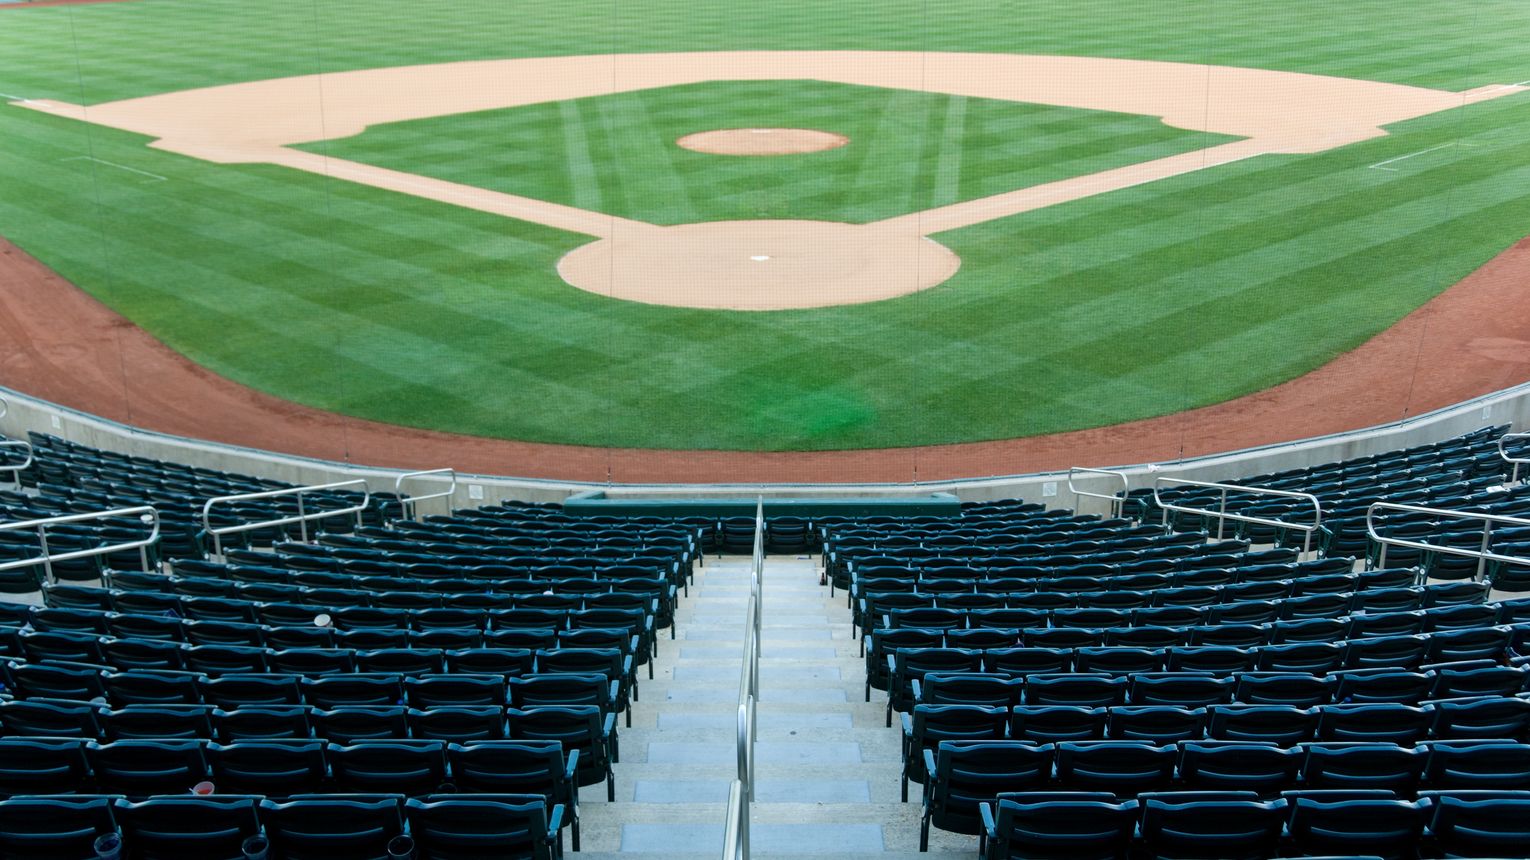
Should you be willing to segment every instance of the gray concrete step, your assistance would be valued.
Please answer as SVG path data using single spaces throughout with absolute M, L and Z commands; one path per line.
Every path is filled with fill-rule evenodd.
M 767 558 L 762 619 L 761 698 L 758 707 L 756 800 L 751 807 L 752 856 L 769 860 L 834 857 L 849 860 L 939 860 L 970 859 L 976 852 L 976 838 L 932 831 L 930 853 L 918 853 L 919 786 L 911 786 L 912 803 L 899 802 L 900 731 L 884 727 L 885 695 L 864 702 L 864 669 L 842 594 L 832 597 L 818 583 L 817 559 Z M 633 707 L 633 727 L 620 729 L 622 760 L 616 767 L 616 803 L 606 803 L 603 787 L 586 788 L 581 797 L 584 857 L 716 857 L 721 853 L 728 786 L 736 774 L 735 720 L 748 596 L 748 560 L 709 558 L 677 610 L 677 639 L 661 641 L 653 679 L 640 680 L 641 698 Z

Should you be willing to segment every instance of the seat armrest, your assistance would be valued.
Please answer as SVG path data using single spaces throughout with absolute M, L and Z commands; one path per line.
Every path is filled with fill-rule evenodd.
M 994 804 L 986 802 L 979 804 L 979 811 L 983 828 L 987 838 L 991 841 L 997 839 L 997 828 L 993 808 Z
M 547 833 L 543 837 L 548 844 L 555 844 L 560 840 L 562 823 L 566 808 L 561 804 L 554 804 L 548 819 Z
M 565 767 L 565 778 L 572 780 L 576 779 L 578 765 L 579 749 L 573 749 L 568 751 Z

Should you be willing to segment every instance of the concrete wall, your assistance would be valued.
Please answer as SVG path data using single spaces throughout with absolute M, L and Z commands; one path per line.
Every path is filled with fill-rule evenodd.
M 422 503 L 420 513 L 441 513 L 452 507 L 469 507 L 506 501 L 559 502 L 571 495 L 599 489 L 611 497 L 708 497 L 712 498 L 793 497 L 867 497 L 949 491 L 965 501 L 1023 498 L 1092 513 L 1106 513 L 1109 503 L 1072 493 L 1065 472 L 968 480 L 895 484 L 824 485 L 606 485 L 462 474 L 452 498 Z M 1364 430 L 1171 463 L 1118 466 L 1132 488 L 1149 487 L 1159 475 L 1214 481 L 1308 466 L 1439 441 L 1489 425 L 1508 424 L 1517 430 L 1530 427 L 1530 383 L 1416 417 Z M 359 478 L 366 479 L 374 492 L 393 492 L 400 471 L 323 461 L 172 436 L 134 428 L 0 388 L 7 409 L 0 417 L 0 435 L 23 439 L 30 430 L 107 450 L 308 485 Z M 1077 479 L 1078 490 L 1110 493 L 1120 489 L 1121 479 L 1113 476 L 1090 476 Z M 407 493 L 422 495 L 445 489 L 444 479 L 421 478 L 406 486 Z

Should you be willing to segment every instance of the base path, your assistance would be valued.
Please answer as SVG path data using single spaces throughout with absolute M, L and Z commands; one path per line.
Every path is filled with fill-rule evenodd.
M 1022 439 L 902 449 L 769 453 L 611 449 L 505 441 L 419 430 L 351 418 L 304 407 L 241 386 L 187 360 L 9 243 L 0 241 L 0 369 L 0 384 L 86 412 L 163 433 L 331 460 L 409 469 L 453 466 L 461 472 L 597 482 L 896 482 L 961 478 L 1173 460 L 1357 429 L 1413 416 L 1530 380 L 1530 303 L 1523 301 L 1523 285 L 1530 281 L 1530 245 L 1527 238 L 1375 338 L 1312 373 L 1259 393 L 1205 408 L 1102 428 Z
M 86 106 L 48 100 L 16 102 L 24 107 L 153 137 L 152 147 L 218 163 L 274 164 L 592 236 L 600 240 L 570 256 L 558 269 L 570 285 L 608 297 L 673 306 L 763 311 L 882 300 L 937 285 L 955 272 L 960 260 L 922 237 L 1271 153 L 1315 153 L 1382 136 L 1386 125 L 1525 90 L 1517 85 L 1493 85 L 1462 93 L 1385 83 L 1280 71 L 1110 58 L 942 52 L 835 51 L 752 51 L 577 56 L 490 60 L 361 70 L 230 84 Z M 1151 116 L 1175 127 L 1238 137 L 1234 142 L 914 213 L 858 228 L 787 237 L 770 221 L 733 221 L 662 229 L 629 219 L 296 150 L 293 145 L 348 137 L 380 124 L 720 80 L 750 81 L 803 79 Z M 732 154 L 810 151 L 844 143 L 841 136 L 800 129 L 701 130 L 695 149 Z M 749 266 L 757 255 L 796 261 L 791 265 Z M 781 253 L 749 248 L 769 242 Z M 888 271 L 915 273 L 888 280 Z

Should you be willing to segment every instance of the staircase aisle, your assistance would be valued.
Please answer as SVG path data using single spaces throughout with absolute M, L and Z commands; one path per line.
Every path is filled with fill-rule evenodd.
M 919 786 L 911 786 L 909 804 L 899 803 L 900 733 L 884 726 L 885 695 L 874 690 L 871 703 L 863 703 L 864 673 L 842 591 L 830 600 L 827 588 L 819 586 L 817 560 L 774 555 L 766 559 L 757 755 L 757 800 L 752 807 L 751 856 L 773 860 L 834 857 L 849 860 L 974 860 L 977 838 L 932 831 L 930 853 L 918 854 Z M 750 561 L 745 557 L 709 558 L 677 610 L 679 639 L 662 638 L 653 681 L 643 675 L 632 728 L 620 730 L 622 762 L 615 766 L 617 803 L 606 804 L 604 786 L 585 787 L 581 794 L 584 851 L 571 857 L 630 857 L 635 854 L 720 858 L 728 787 L 736 773 L 735 714 L 743 647 Z

